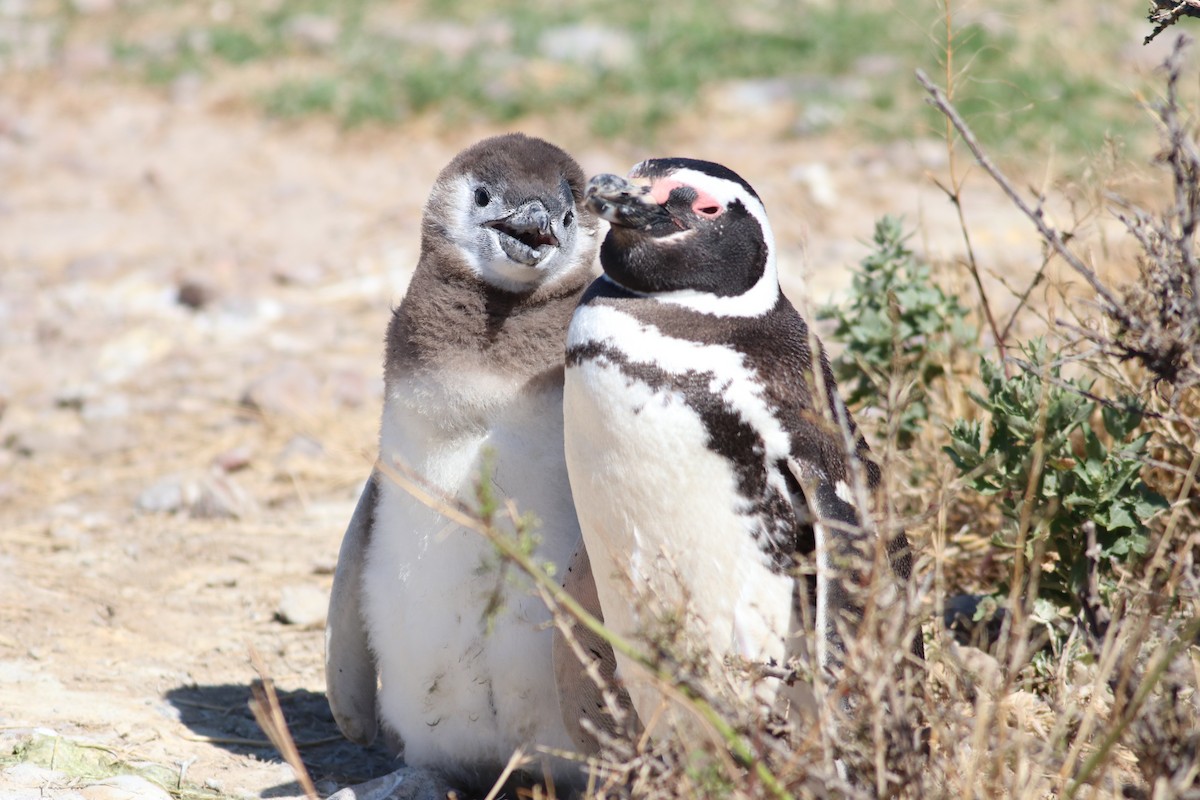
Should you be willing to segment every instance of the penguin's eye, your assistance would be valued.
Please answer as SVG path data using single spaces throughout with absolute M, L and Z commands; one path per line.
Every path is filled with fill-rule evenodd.
M 572 211 L 568 210 L 565 214 L 563 218 L 563 227 L 569 227 L 572 223 L 574 219 L 574 215 Z
M 478 206 L 483 207 L 487 206 L 490 202 L 490 195 L 486 189 L 480 187 L 475 190 L 474 197 L 475 202 Z
M 709 206 L 697 207 L 693 209 L 700 215 L 707 217 L 716 217 L 721 211 L 720 207 L 716 205 Z

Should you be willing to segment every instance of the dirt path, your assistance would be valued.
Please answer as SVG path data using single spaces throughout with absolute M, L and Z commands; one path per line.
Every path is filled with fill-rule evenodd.
M 345 137 L 324 124 L 288 129 L 202 99 L 177 104 L 135 89 L 21 86 L 0 103 L 0 755 L 41 728 L 98 743 L 125 760 L 151 762 L 185 777 L 192 790 L 283 797 L 299 790 L 272 748 L 236 743 L 263 738 L 245 707 L 253 674 L 246 648 L 257 648 L 280 688 L 294 734 L 309 746 L 303 751 L 322 787 L 386 771 L 387 757 L 339 742 L 324 703 L 320 624 L 286 624 L 277 617 L 282 603 L 303 619 L 306 600 L 320 612 L 342 531 L 370 462 L 380 400 L 380 342 L 391 304 L 400 297 L 415 259 L 419 211 L 436 172 L 460 148 L 486 131 L 410 128 Z M 888 210 L 924 221 L 924 243 L 941 254 L 958 247 L 958 224 L 922 172 L 943 167 L 936 145 L 850 146 L 836 140 L 783 141 L 730 124 L 728 130 L 676 137 L 674 153 L 720 158 L 753 180 L 773 213 L 790 293 L 802 292 L 798 268 L 807 238 L 809 292 L 819 300 L 848 280 L 844 267 L 861 257 L 874 217 Z M 996 265 L 1036 266 L 1038 249 L 1026 225 L 982 184 L 971 196 L 979 222 L 976 247 Z M 70 773 L 4 771 L 0 764 L 0 797 L 99 797 Z M 529 126 L 577 153 L 589 172 L 622 170 L 650 153 L 598 146 L 580 135 Z

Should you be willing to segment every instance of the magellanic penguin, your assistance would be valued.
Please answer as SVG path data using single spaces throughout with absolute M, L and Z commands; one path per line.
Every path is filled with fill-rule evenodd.
M 400 739 L 408 766 L 438 770 L 467 789 L 490 786 L 519 746 L 536 755 L 536 746 L 571 749 L 555 690 L 549 613 L 543 603 L 497 571 L 494 547 L 480 535 L 452 524 L 387 478 L 388 467 L 405 467 L 446 495 L 476 504 L 476 483 L 485 462 L 498 499 L 510 498 L 541 520 L 536 557 L 563 570 L 580 540 L 563 455 L 561 403 L 565 329 L 580 294 L 593 277 L 598 223 L 583 205 L 584 174 L 568 153 L 540 139 L 512 133 L 484 140 L 458 154 L 438 176 L 424 211 L 420 258 L 404 299 L 392 316 L 386 339 L 385 392 L 378 467 L 367 483 L 345 534 L 335 575 L 326 636 L 327 691 L 334 717 L 346 737 L 363 743 L 374 739 L 379 722 Z M 579 770 L 566 761 L 550 765 L 559 780 L 572 780 Z M 489 615 L 499 590 L 501 607 Z
M 810 651 L 834 678 L 847 640 L 863 609 L 860 589 L 875 551 L 875 534 L 857 510 L 880 482 L 880 472 L 840 398 L 826 357 L 814 355 L 807 323 L 779 289 L 773 236 L 763 204 L 748 182 L 721 165 L 697 160 L 670 158 L 643 161 L 630 172 L 636 184 L 614 175 L 595 176 L 588 185 L 588 204 L 611 227 L 599 251 L 604 274 L 588 287 L 568 331 L 564 408 L 567 465 L 591 570 L 606 623 L 625 637 L 669 637 L 680 632 L 660 629 L 665 623 L 681 629 L 684 652 L 674 657 L 697 664 L 705 688 L 756 714 L 780 700 L 779 680 L 739 681 L 726 665 L 743 662 L 781 666 L 793 655 Z M 662 718 L 662 695 L 621 655 L 617 667 L 643 724 Z M 795 554 L 816 551 L 815 648 L 799 642 L 805 609 Z M 901 532 L 887 546 L 893 570 L 903 579 L 910 577 L 908 542 Z

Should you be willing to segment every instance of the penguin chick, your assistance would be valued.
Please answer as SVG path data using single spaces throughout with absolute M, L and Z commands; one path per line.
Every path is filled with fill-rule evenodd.
M 593 273 L 598 222 L 583 205 L 584 173 L 566 152 L 540 139 L 512 133 L 484 140 L 458 154 L 439 175 L 424 210 L 420 258 L 404 299 L 392 316 L 386 339 L 385 394 L 380 437 L 380 464 L 411 469 L 428 484 L 472 506 L 485 455 L 497 499 L 511 498 L 541 520 L 536 557 L 563 570 L 580 540 L 564 464 L 561 408 L 564 335 L 571 313 Z M 439 771 L 461 788 L 489 787 L 518 747 L 570 748 L 555 689 L 548 612 L 541 600 L 514 586 L 496 565 L 493 546 L 477 533 L 456 526 L 375 470 L 366 485 L 342 542 L 331 599 L 326 638 L 327 693 L 336 722 L 348 739 L 371 742 L 380 726 L 400 740 L 407 765 Z M 578 768 L 562 760 L 549 765 L 560 781 L 574 781 Z
M 872 564 L 874 533 L 859 513 L 855 487 L 877 488 L 881 474 L 842 402 L 824 352 L 815 357 L 807 324 L 778 288 L 774 238 L 762 202 L 749 184 L 728 168 L 710 162 L 672 158 L 643 161 L 630 172 L 637 184 L 614 175 L 595 176 L 588 185 L 588 205 L 612 226 L 599 251 L 603 273 L 586 291 L 568 329 L 564 407 L 566 460 L 593 579 L 606 623 L 622 636 L 673 640 L 694 652 L 674 652 L 709 692 L 733 701 L 744 713 L 759 714 L 783 700 L 779 679 L 768 678 L 755 684 L 727 667 L 732 662 L 782 665 L 807 649 L 801 640 L 806 580 L 797 577 L 796 554 L 817 552 L 816 657 L 827 671 L 839 667 L 845 639 L 862 613 L 860 584 Z M 619 655 L 616 666 L 643 724 L 661 718 L 663 695 Z M 903 580 L 910 576 L 908 542 L 901 532 L 887 546 L 894 571 Z

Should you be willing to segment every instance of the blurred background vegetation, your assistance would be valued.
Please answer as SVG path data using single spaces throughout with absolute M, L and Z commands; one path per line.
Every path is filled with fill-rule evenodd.
M 724 97 L 740 104 L 794 100 L 797 110 L 790 132 L 800 137 L 838 127 L 884 140 L 942 130 L 942 121 L 924 103 L 911 74 L 916 66 L 945 79 L 947 55 L 957 76 L 955 100 L 984 142 L 1004 154 L 1062 152 L 1069 157 L 1100 150 L 1109 136 L 1124 140 L 1151 133 L 1152 127 L 1129 100 L 1143 90 L 1147 61 L 1141 50 L 1145 11 L 1138 3 L 1032 2 L 1020 0 L 945 5 L 931 0 L 897 0 L 882 4 L 756 0 L 734 3 L 705 0 L 665 3 L 619 0 L 601 3 L 420 0 L 400 3 L 377 0 L 264 0 L 197 2 L 150 0 L 5 1 L 0 9 L 0 63 L 12 70 L 63 62 L 82 64 L 87 75 L 139 82 L 178 93 L 200 83 L 224 85 L 230 95 L 281 119 L 330 117 L 347 127 L 397 123 L 430 113 L 449 125 L 485 120 L 507 124 L 524 116 L 570 114 L 584 119 L 595 136 L 653 140 L 667 123 L 678 122 Z

